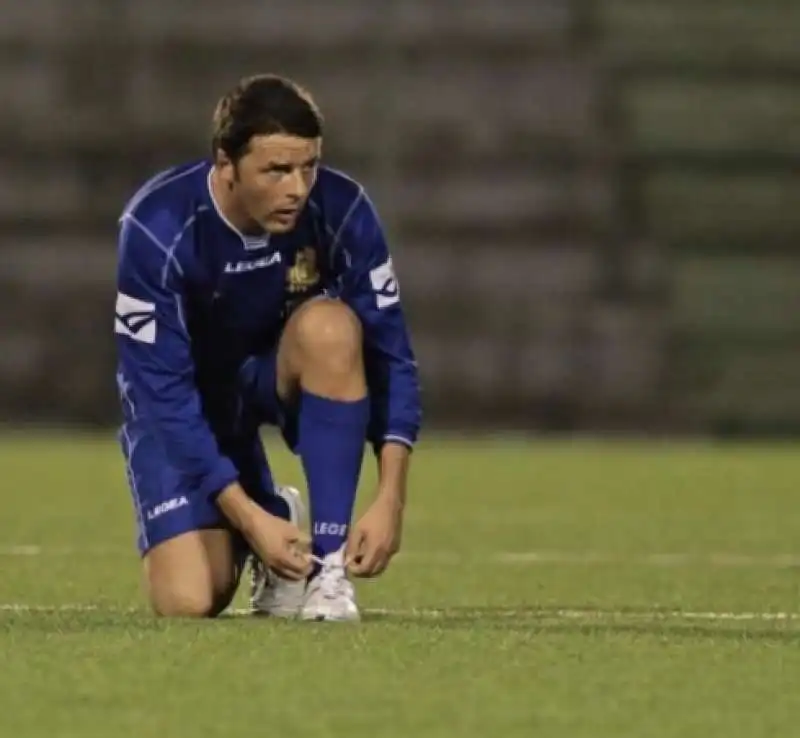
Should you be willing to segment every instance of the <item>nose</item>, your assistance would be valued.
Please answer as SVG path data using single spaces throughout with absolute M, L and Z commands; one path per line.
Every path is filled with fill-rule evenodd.
M 308 184 L 300 169 L 294 169 L 291 177 L 291 181 L 288 194 L 294 202 L 299 202 L 305 199 L 308 194 Z

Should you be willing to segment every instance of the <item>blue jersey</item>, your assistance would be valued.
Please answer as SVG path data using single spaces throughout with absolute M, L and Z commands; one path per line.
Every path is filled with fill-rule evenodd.
M 247 441 L 236 378 L 246 357 L 274 349 L 291 308 L 307 297 L 322 293 L 342 300 L 354 310 L 363 324 L 365 364 L 371 401 L 370 441 L 377 446 L 389 439 L 412 446 L 416 439 L 421 417 L 416 364 L 407 332 L 392 263 L 378 217 L 363 188 L 351 178 L 323 167 L 294 229 L 286 234 L 249 237 L 236 230 L 218 210 L 210 191 L 211 162 L 201 161 L 165 171 L 146 183 L 127 204 L 120 219 L 115 331 L 118 345 L 118 383 L 126 427 L 154 437 L 174 470 L 194 480 L 199 493 L 213 494 L 238 478 L 238 470 L 225 451 Z

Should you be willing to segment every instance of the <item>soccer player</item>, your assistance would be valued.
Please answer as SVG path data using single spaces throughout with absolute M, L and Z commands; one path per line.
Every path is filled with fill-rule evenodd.
M 420 426 L 419 378 L 400 303 L 397 281 L 379 220 L 363 187 L 345 175 L 320 165 L 323 121 L 311 95 L 288 79 L 264 74 L 243 80 L 220 100 L 213 117 L 212 158 L 179 166 L 150 178 L 125 206 L 120 223 L 115 329 L 119 357 L 117 379 L 124 419 L 120 435 L 136 516 L 147 591 L 154 612 L 164 616 L 213 617 L 231 602 L 248 554 L 253 564 L 251 603 L 255 612 L 314 620 L 357 620 L 359 615 L 350 578 L 381 575 L 399 547 L 410 453 Z M 305 513 L 297 491 L 275 485 L 258 432 L 263 424 L 275 425 L 303 465 L 310 503 L 310 536 L 303 530 Z M 374 447 L 379 466 L 378 490 L 362 519 L 350 524 L 366 443 Z

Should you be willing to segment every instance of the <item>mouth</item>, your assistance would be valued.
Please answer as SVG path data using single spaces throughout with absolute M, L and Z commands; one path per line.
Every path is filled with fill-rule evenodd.
M 273 217 L 283 220 L 287 220 L 296 217 L 299 212 L 298 208 L 293 208 L 284 208 L 273 211 Z

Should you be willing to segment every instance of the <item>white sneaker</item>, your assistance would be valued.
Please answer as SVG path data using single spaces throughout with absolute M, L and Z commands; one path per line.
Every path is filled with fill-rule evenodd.
M 338 551 L 325 557 L 319 574 L 309 581 L 305 593 L 305 597 L 300 614 L 301 620 L 346 622 L 360 620 L 360 614 L 356 604 L 354 587 L 347 577 L 344 562 L 344 547 Z
M 306 582 L 288 580 L 269 569 L 255 556 L 251 556 L 251 588 L 250 601 L 251 611 L 255 614 L 286 618 L 293 618 L 297 616 L 303 603 L 306 589 Z M 290 521 L 302 529 L 306 527 L 306 512 L 299 491 L 291 487 L 276 487 L 275 493 L 286 501 L 290 512 Z

